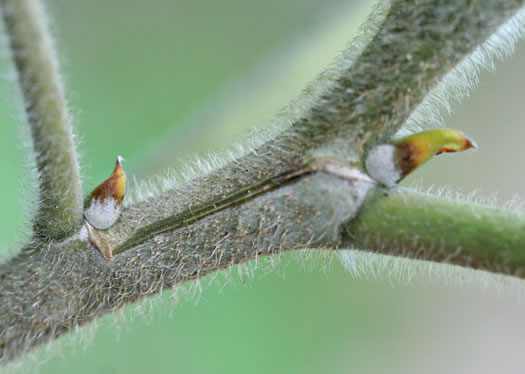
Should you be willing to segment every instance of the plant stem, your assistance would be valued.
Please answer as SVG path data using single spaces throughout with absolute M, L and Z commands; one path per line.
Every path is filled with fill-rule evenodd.
M 47 29 L 43 9 L 38 0 L 1 0 L 0 5 L 24 101 L 32 137 L 38 171 L 40 202 L 34 224 L 35 234 L 40 237 L 57 238 L 63 237 L 78 227 L 81 221 L 83 210 L 80 174 L 71 125 L 71 120 L 67 110 L 52 41 Z
M 357 169 L 362 165 L 368 149 L 389 139 L 418 107 L 440 80 L 481 46 L 523 6 L 524 0 L 477 1 L 437 0 L 399 0 L 380 12 L 378 24 L 368 25 L 371 32 L 361 47 L 347 51 L 341 59 L 341 65 L 313 95 L 305 95 L 296 116 L 290 116 L 290 127 L 252 151 L 218 168 L 178 185 L 173 184 L 149 198 L 126 206 L 118 222 L 104 233 L 116 246 L 133 238 L 133 244 L 107 262 L 83 235 L 70 235 L 66 240 L 34 243 L 0 266 L 0 364 L 5 363 L 37 346 L 128 304 L 235 264 L 288 250 L 311 248 L 341 248 L 362 243 L 377 230 L 354 227 L 355 244 L 350 241 L 351 235 L 340 235 L 358 211 L 372 184 L 330 169 L 301 174 L 280 185 L 273 184 L 282 175 L 293 176 L 309 163 L 322 161 Z M 78 171 L 65 161 L 75 159 L 72 143 L 57 155 L 51 152 L 59 142 L 52 125 L 67 118 L 66 111 L 47 111 L 57 89 L 63 104 L 60 86 L 54 81 L 43 81 L 46 71 L 56 72 L 53 60 L 42 60 L 41 43 L 28 49 L 18 38 L 31 45 L 42 39 L 42 35 L 29 35 L 25 17 L 12 14 L 13 9 L 30 10 L 35 1 L 0 0 L 25 94 L 27 98 L 32 126 L 44 193 L 66 190 L 71 210 L 80 196 L 66 189 L 76 187 Z M 454 244 L 441 246 L 431 240 L 427 243 L 437 254 L 429 257 L 437 260 L 444 251 L 443 261 L 454 262 L 453 254 L 461 246 L 458 257 L 464 256 L 463 264 L 507 272 L 507 266 L 518 276 L 520 239 L 513 239 L 502 255 L 496 250 L 500 240 L 507 240 L 510 232 L 494 233 L 498 238 L 489 247 L 486 242 L 472 245 L 476 231 L 498 230 L 498 219 L 516 219 L 513 213 L 494 211 L 493 221 L 482 214 L 487 208 L 480 207 L 469 217 L 472 224 L 480 214 L 485 225 L 474 224 L 473 233 L 465 236 L 467 251 L 454 235 L 444 236 Z M 378 199 L 362 212 L 362 218 L 375 213 L 367 211 L 377 205 L 379 222 L 385 221 L 384 215 L 398 227 L 397 234 L 408 242 L 406 251 L 413 257 L 424 257 L 407 241 L 419 238 L 408 232 L 431 235 L 425 231 L 435 230 L 430 239 L 465 224 L 458 212 L 469 211 L 450 203 L 432 204 L 444 227 L 422 227 L 426 215 L 406 214 L 407 227 L 400 224 L 394 208 L 409 210 L 397 194 L 392 193 L 392 203 Z M 205 206 L 193 217 L 186 212 L 199 204 Z M 34 93 L 46 87 L 48 82 L 56 91 Z M 47 186 L 45 182 L 57 177 L 61 184 Z M 81 219 L 81 206 L 79 202 L 80 213 L 73 215 L 72 224 Z M 378 225 L 388 238 L 389 225 Z M 54 230 L 51 223 L 46 232 L 49 236 Z M 475 245 L 486 245 L 482 253 Z M 43 132 L 43 123 L 51 129 Z M 422 200 L 422 206 L 433 200 Z
M 310 167 L 306 167 L 297 171 L 284 173 L 274 178 L 270 178 L 250 186 L 238 190 L 234 194 L 212 200 L 203 204 L 199 204 L 175 215 L 163 219 L 146 226 L 140 228 L 127 240 L 116 248 L 113 252 L 114 255 L 121 253 L 126 250 L 142 243 L 158 235 L 193 223 L 210 215 L 254 198 L 263 193 L 268 192 L 298 177 L 311 172 L 316 169 Z
M 288 250 L 309 248 L 336 248 L 339 242 L 340 223 L 345 222 L 356 212 L 372 183 L 351 177 L 351 171 L 347 167 L 348 177 L 327 168 L 323 171 L 302 174 L 272 189 L 246 199 L 241 203 L 229 206 L 180 226 L 150 237 L 117 255 L 108 261 L 81 235 L 63 241 L 48 243 L 46 250 L 27 248 L 0 267 L 0 364 L 7 362 L 39 344 L 49 341 L 104 314 L 114 312 L 127 304 L 190 280 L 198 279 L 212 272 L 254 259 Z
M 294 181 L 298 178 L 312 173 L 321 171 L 328 172 L 341 177 L 358 180 L 371 185 L 376 183 L 365 174 L 356 169 L 349 168 L 345 166 L 324 161 L 316 164 L 306 165 L 300 169 L 286 172 L 276 177 L 266 179 L 253 185 L 240 189 L 233 194 L 221 197 L 202 204 L 199 203 L 181 212 L 137 229 L 129 239 L 122 243 L 112 252 L 114 256 L 126 250 L 136 246 L 160 234 L 172 231 L 203 219 L 208 216 L 251 200 L 262 194 L 267 193 L 286 184 Z
M 346 239 L 355 247 L 382 253 L 455 264 L 463 266 L 515 275 L 521 277 L 525 276 L 525 215 L 513 211 L 463 200 L 445 198 L 399 188 L 387 192 L 377 191 L 368 197 L 357 217 L 347 227 Z

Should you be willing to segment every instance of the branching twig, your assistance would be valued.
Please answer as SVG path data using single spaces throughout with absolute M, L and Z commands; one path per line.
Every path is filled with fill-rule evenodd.
M 348 248 L 354 247 L 380 253 L 418 259 L 430 260 L 521 277 L 525 276 L 525 215 L 516 212 L 463 200 L 444 198 L 403 189 L 396 189 L 386 193 L 378 191 L 370 195 L 361 212 L 345 229 L 343 247 Z
M 30 126 L 38 173 L 40 193 L 40 201 L 34 224 L 35 234 L 40 237 L 61 238 L 78 228 L 82 217 L 82 195 L 78 163 L 71 127 L 71 120 L 67 110 L 51 39 L 46 26 L 43 12 L 39 0 L 1 0 L 0 5 L 4 22 L 24 99 L 28 122 Z
M 84 323 L 116 310 L 127 304 L 181 283 L 259 256 L 301 248 L 339 248 L 344 237 L 345 228 L 360 208 L 367 192 L 375 187 L 360 170 L 369 147 L 388 138 L 404 123 L 440 79 L 484 42 L 522 6 L 524 0 L 476 1 L 440 0 L 398 0 L 381 15 L 382 23 L 371 27 L 375 32 L 360 53 L 346 52 L 339 68 L 333 71 L 323 89 L 304 102 L 304 110 L 293 121 L 292 126 L 270 141 L 221 168 L 126 208 L 117 224 L 105 233 L 111 246 L 124 250 L 108 262 L 89 244 L 83 232 L 59 242 L 38 243 L 0 266 L 0 358 L 5 362 Z M 279 184 L 282 175 L 296 175 Z M 498 262 L 501 258 L 489 256 L 488 260 Z M 307 174 L 297 172 L 313 168 Z

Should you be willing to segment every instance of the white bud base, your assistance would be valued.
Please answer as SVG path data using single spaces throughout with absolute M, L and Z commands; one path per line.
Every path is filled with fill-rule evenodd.
M 120 205 L 116 199 L 108 198 L 102 201 L 95 199 L 92 200 L 90 205 L 84 212 L 85 219 L 89 222 L 89 224 L 97 229 L 107 229 L 111 227 L 118 219 L 120 215 L 121 209 Z

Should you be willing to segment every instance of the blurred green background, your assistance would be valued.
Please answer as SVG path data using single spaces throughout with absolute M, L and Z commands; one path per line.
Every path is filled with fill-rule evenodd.
M 156 372 L 185 373 L 409 373 L 522 372 L 525 362 L 525 309 L 512 289 L 498 292 L 492 286 L 485 288 L 478 283 L 461 285 L 413 281 L 405 285 L 383 279 L 356 279 L 337 262 L 320 257 L 313 265 L 294 254 L 284 256 L 273 272 L 257 271 L 253 279 L 240 278 L 234 269 L 231 281 L 218 281 L 204 288 L 200 297 L 182 296 L 176 306 L 168 291 L 156 299 L 153 306 L 130 307 L 117 317 L 106 317 L 95 327 L 80 331 L 80 343 L 40 351 L 35 360 L 28 359 L 18 370 L 45 373 L 133 373 Z M 246 135 L 251 127 L 263 125 L 334 59 L 353 35 L 372 7 L 368 1 L 318 0 L 217 1 L 159 0 L 152 2 L 137 0 L 52 0 L 48 4 L 83 157 L 86 192 L 109 175 L 116 155 L 124 155 L 127 174 L 141 179 L 168 166 L 179 167 L 188 157 L 222 149 Z M 497 65 L 497 73 L 482 73 L 480 86 L 446 122 L 446 126 L 461 129 L 478 141 L 479 151 L 439 158 L 416 173 L 405 184 L 421 179 L 422 186 L 449 184 L 466 193 L 479 188 L 483 196 L 496 192 L 502 202 L 524 192 L 523 154 L 525 131 L 525 43 L 521 43 L 513 57 Z M 1 60 L 4 79 L 0 109 L 0 153 L 4 178 L 0 187 L 0 233 L 4 242 L 3 253 L 13 252 L 28 230 L 24 212 L 30 212 L 33 198 L 29 187 L 28 153 L 23 146 L 24 121 L 17 104 L 18 94 L 4 45 Z

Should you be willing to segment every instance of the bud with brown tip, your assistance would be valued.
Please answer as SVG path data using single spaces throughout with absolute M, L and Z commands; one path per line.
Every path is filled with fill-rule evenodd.
M 409 136 L 397 139 L 393 139 L 389 144 L 381 144 L 374 147 L 369 151 L 365 164 L 368 174 L 374 179 L 389 187 L 393 187 L 407 175 L 436 155 L 451 152 L 457 152 L 477 148 L 475 143 L 458 130 L 450 129 L 432 129 L 413 134 Z
M 116 222 L 120 215 L 122 202 L 124 197 L 126 184 L 126 176 L 121 166 L 122 157 L 118 155 L 115 168 L 111 176 L 95 188 L 89 195 L 86 200 L 85 205 L 84 216 L 88 223 L 97 229 L 106 229 L 110 227 Z

